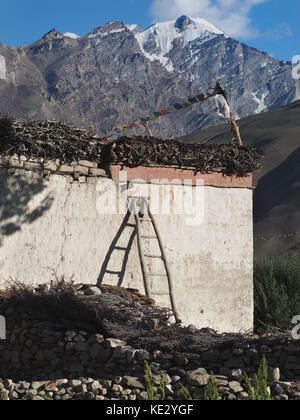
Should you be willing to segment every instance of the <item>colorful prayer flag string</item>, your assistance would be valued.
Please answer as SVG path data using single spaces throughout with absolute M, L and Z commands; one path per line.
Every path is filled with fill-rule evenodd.
M 128 129 L 145 126 L 148 122 L 158 118 L 165 115 L 168 115 L 173 112 L 186 108 L 210 98 L 218 94 L 215 88 L 212 93 L 202 93 L 189 98 L 188 99 L 189 102 L 181 103 L 176 103 L 168 109 L 164 109 L 160 111 L 153 112 L 150 116 L 146 117 L 142 117 L 138 122 L 131 123 L 126 126 L 119 126 L 114 129 L 114 134 L 120 133 Z M 106 137 L 111 137 L 110 135 Z

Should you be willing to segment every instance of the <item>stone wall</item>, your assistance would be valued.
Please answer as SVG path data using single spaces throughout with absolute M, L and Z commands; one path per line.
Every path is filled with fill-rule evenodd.
M 63 275 L 77 283 L 100 284 L 109 284 L 135 288 L 145 293 L 138 251 L 134 218 L 115 212 L 102 212 L 107 185 L 107 172 L 92 163 L 84 161 L 68 165 L 60 165 L 60 161 L 50 162 L 28 160 L 22 157 L 2 158 L 0 165 L 0 287 L 4 286 L 4 281 L 10 278 L 33 285 L 48 282 Z M 135 169 L 134 175 L 148 181 L 147 176 L 157 176 L 158 182 L 152 190 L 173 209 L 178 205 L 177 192 L 181 185 L 173 186 L 170 194 L 171 177 L 181 181 L 191 177 L 193 184 L 187 188 L 187 194 L 200 190 L 202 199 L 195 211 L 196 215 L 204 215 L 199 224 L 187 223 L 187 216 L 176 212 L 155 215 L 173 278 L 175 299 L 181 320 L 187 325 L 192 323 L 199 327 L 209 327 L 221 332 L 244 332 L 253 329 L 253 249 L 251 176 L 243 178 L 224 177 L 219 174 L 195 174 L 190 170 L 168 168 L 168 177 L 161 186 L 158 181 L 165 177 L 164 168 L 142 168 L 142 172 Z M 153 297 L 160 305 L 170 306 L 166 279 L 159 276 L 152 276 L 150 286 Z M 162 273 L 162 262 L 157 259 L 148 259 L 148 269 L 153 275 Z M 110 180 L 109 189 L 119 188 L 119 174 L 130 173 L 129 168 L 116 167 L 116 179 Z M 156 255 L 158 251 L 157 243 L 149 240 L 146 245 L 150 255 Z M 199 186 L 193 185 L 197 181 L 201 182 Z M 114 171 L 110 168 L 110 176 Z
M 118 339 L 106 337 L 95 332 L 84 331 L 66 319 L 53 321 L 34 318 L 25 312 L 21 316 L 10 309 L 5 313 L 7 321 L 7 339 L 0 341 L 0 390 L 6 399 L 36 399 L 51 398 L 56 400 L 81 399 L 107 399 L 138 400 L 147 399 L 144 362 L 147 360 L 154 376 L 154 388 L 158 391 L 162 371 L 165 376 L 167 399 L 183 399 L 181 383 L 187 388 L 194 399 L 202 399 L 210 373 L 214 374 L 222 398 L 232 400 L 249 398 L 243 378 L 244 371 L 252 378 L 265 354 L 269 367 L 269 381 L 270 391 L 275 399 L 300 399 L 300 342 L 292 340 L 290 335 L 264 336 L 236 336 L 217 344 L 212 344 L 217 338 L 213 332 L 209 331 L 203 336 L 207 344 L 206 348 L 188 344 L 198 332 L 193 328 L 185 329 L 186 341 L 184 352 L 166 349 L 164 345 L 142 349 L 135 346 L 134 342 L 127 343 Z M 169 334 L 162 331 L 156 334 Z

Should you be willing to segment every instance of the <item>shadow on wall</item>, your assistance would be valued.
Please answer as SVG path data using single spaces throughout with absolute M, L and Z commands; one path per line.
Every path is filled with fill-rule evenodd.
M 103 283 L 106 275 L 112 276 L 113 275 L 117 276 L 118 280 L 117 286 L 122 286 L 123 281 L 129 256 L 136 233 L 136 225 L 129 222 L 131 214 L 132 213 L 128 212 L 125 217 L 116 235 L 111 244 L 107 253 L 101 269 L 100 273 L 98 277 L 97 284 L 100 285 Z M 120 271 L 114 271 L 108 270 L 108 266 L 110 262 L 113 258 L 114 252 L 124 252 L 124 256 L 120 263 L 121 263 Z M 130 234 L 129 239 L 126 246 L 118 246 L 118 242 L 120 239 L 124 231 L 129 228 L 132 229 L 132 233 Z
M 31 201 L 33 197 L 42 192 L 46 186 L 46 182 L 40 174 L 35 174 L 29 178 L 29 172 L 27 178 L 22 174 L 10 174 L 6 168 L 1 169 L 0 184 L 0 248 L 3 244 L 5 238 L 21 230 L 24 224 L 30 224 L 43 215 L 51 206 L 55 198 L 50 193 L 35 205 Z

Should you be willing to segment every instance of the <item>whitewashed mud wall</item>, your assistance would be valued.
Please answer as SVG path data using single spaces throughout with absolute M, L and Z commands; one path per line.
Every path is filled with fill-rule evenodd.
M 124 214 L 99 214 L 96 207 L 100 192 L 96 189 L 96 182 L 105 183 L 105 178 L 83 178 L 75 182 L 71 177 L 53 174 L 45 178 L 41 172 L 2 168 L 0 172 L 0 277 L 0 286 L 4 288 L 5 280 L 11 278 L 34 285 L 50 282 L 54 277 L 63 275 L 77 283 L 95 283 L 99 282 L 144 290 L 134 227 L 124 225 L 119 240 L 114 242 L 125 218 Z M 251 330 L 253 325 L 253 271 L 252 200 L 252 190 L 248 188 L 222 188 L 204 186 L 204 221 L 198 226 L 187 226 L 182 215 L 160 215 L 156 217 L 174 279 L 175 297 L 180 317 L 186 325 L 194 324 L 198 327 L 209 327 L 221 332 L 235 332 Z M 167 291 L 167 284 L 163 278 L 153 277 L 151 287 L 153 293 Z M 161 305 L 170 305 L 166 296 L 153 296 Z M 162 269 L 156 264 L 149 268 L 154 272 Z M 121 248 L 130 248 L 130 252 L 113 248 L 114 244 Z M 151 248 L 149 252 L 155 253 L 157 249 Z M 134 224 L 132 216 L 128 222 Z

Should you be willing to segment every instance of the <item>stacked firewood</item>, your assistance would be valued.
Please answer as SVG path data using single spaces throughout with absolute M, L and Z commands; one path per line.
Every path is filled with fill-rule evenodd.
M 39 159 L 43 162 L 57 159 L 62 163 L 67 164 L 76 161 L 85 160 L 98 163 L 98 167 L 110 164 L 117 164 L 132 167 L 141 166 L 173 166 L 181 168 L 193 168 L 195 172 L 219 172 L 229 176 L 235 175 L 244 176 L 259 169 L 262 156 L 261 150 L 241 146 L 236 143 L 217 145 L 219 144 L 188 144 L 178 141 L 166 140 L 150 137 L 122 137 L 113 142 L 99 136 L 92 131 L 87 131 L 68 126 L 62 122 L 47 121 L 27 121 L 5 117 L 1 117 L 0 122 L 0 154 L 10 156 L 15 155 L 20 156 L 22 155 L 29 159 Z
M 2 117 L 0 120 L 0 153 L 3 155 L 23 155 L 29 159 L 33 158 L 35 159 L 39 158 L 46 161 L 59 159 L 63 163 L 67 164 L 73 161 L 86 160 L 96 161 L 101 159 L 101 154 L 102 146 L 106 142 L 93 132 L 74 128 L 69 126 L 62 122 L 48 121 L 31 121 Z
M 261 151 L 257 149 L 240 146 L 236 143 L 224 144 L 188 144 L 177 141 L 169 141 L 153 138 L 129 137 L 123 137 L 112 144 L 104 145 L 102 152 L 102 163 L 111 163 L 134 167 L 142 165 L 165 166 L 173 166 L 183 168 L 193 168 L 195 172 L 200 172 L 204 173 L 213 172 L 219 172 L 229 176 L 235 175 L 240 176 L 244 176 L 257 170 L 260 168 L 260 161 L 263 155 Z

